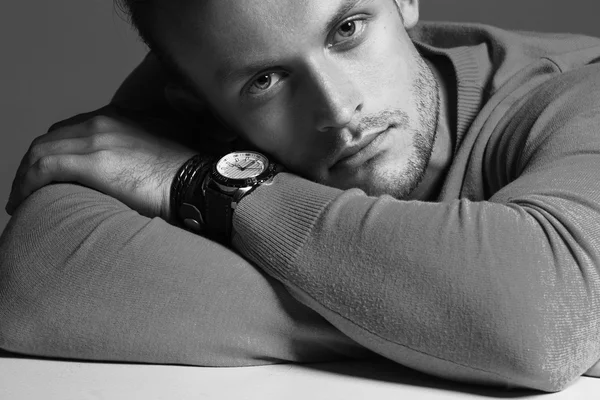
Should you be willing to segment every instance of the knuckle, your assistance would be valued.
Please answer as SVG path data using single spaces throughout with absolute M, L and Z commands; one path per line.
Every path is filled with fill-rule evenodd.
M 53 140 L 49 137 L 44 135 L 35 139 L 31 144 L 25 156 L 25 159 L 28 165 L 32 165 L 38 161 L 41 158 L 54 153 L 59 150 L 61 145 L 60 141 Z
M 96 152 L 93 155 L 93 157 L 98 164 L 105 164 L 112 163 L 113 161 L 113 155 L 112 151 L 104 149 Z
M 45 155 L 38 160 L 35 165 L 35 172 L 40 176 L 45 176 L 58 177 L 71 172 L 77 168 L 72 157 L 59 155 Z
M 103 115 L 96 115 L 88 120 L 86 123 L 86 127 L 92 132 L 104 132 L 113 128 L 115 124 L 115 122 L 113 118 Z
M 96 133 L 92 135 L 88 138 L 88 146 L 92 149 L 99 149 L 109 147 L 114 144 L 115 140 L 115 134 L 108 132 L 101 133 Z
M 72 125 L 75 117 L 57 122 L 53 124 L 48 128 L 47 133 L 49 133 L 63 128 L 67 126 Z
M 57 167 L 56 156 L 48 155 L 40 157 L 34 165 L 35 169 L 38 174 L 46 174 L 44 175 L 51 174 Z
M 71 120 L 69 119 L 70 120 L 65 120 L 57 122 L 51 125 L 47 130 L 48 133 L 62 128 L 65 126 L 69 125 Z
M 90 113 L 82 113 L 55 123 L 51 125 L 48 129 L 48 133 L 57 130 L 67 127 L 76 125 L 81 123 L 88 119 L 89 119 Z
M 45 135 L 41 135 L 39 136 L 38 136 L 34 139 L 33 140 L 30 146 L 30 149 L 32 149 L 41 145 L 44 141 L 47 136 Z
M 30 164 L 38 159 L 43 156 L 42 146 L 39 144 L 32 144 L 32 145 L 29 150 L 27 156 L 30 161 Z
M 39 142 L 35 143 L 32 143 L 32 144 L 29 150 L 26 155 L 27 163 L 29 165 L 35 164 L 39 159 L 45 156 L 45 147 L 43 143 Z

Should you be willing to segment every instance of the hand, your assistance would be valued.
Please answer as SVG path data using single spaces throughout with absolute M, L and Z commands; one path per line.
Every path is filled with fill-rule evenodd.
M 158 216 L 168 221 L 170 217 L 169 202 L 171 183 L 181 165 L 196 153 L 191 149 L 165 139 L 164 133 L 178 128 L 158 120 L 136 117 L 136 122 L 124 116 L 121 110 L 108 106 L 93 113 L 83 114 L 55 125 L 45 134 L 35 139 L 22 160 L 13 183 L 12 190 L 6 210 L 11 215 L 15 210 L 30 194 L 44 186 L 54 182 L 75 182 L 102 192 L 121 201 L 126 205 L 144 215 L 151 217 Z

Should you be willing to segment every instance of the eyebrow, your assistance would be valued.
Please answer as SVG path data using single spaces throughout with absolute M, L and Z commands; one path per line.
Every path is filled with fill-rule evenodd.
M 253 74 L 259 71 L 266 70 L 273 67 L 278 61 L 276 60 L 264 60 L 259 62 L 246 65 L 240 68 L 232 67 L 228 65 L 219 68 L 216 74 L 216 80 L 222 85 L 228 81 L 236 80 Z M 345 0 L 340 7 L 328 21 L 326 24 L 326 32 L 331 32 L 343 17 L 360 3 L 370 3 L 374 0 Z

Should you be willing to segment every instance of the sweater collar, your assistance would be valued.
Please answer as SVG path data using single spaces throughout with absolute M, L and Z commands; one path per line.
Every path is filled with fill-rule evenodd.
M 477 55 L 476 49 L 468 46 L 463 46 L 452 48 L 440 48 L 414 39 L 414 43 L 422 55 L 435 63 L 434 56 L 442 56 L 448 58 L 454 68 L 455 76 L 457 98 L 456 123 L 456 138 L 455 151 L 458 149 L 465 135 L 481 108 L 483 103 L 483 84 L 482 80 L 483 70 L 480 59 Z

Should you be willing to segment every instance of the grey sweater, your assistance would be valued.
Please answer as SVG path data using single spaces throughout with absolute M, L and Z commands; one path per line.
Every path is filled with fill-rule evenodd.
M 0 348 L 29 354 L 92 359 L 204 365 L 246 365 L 290 361 L 304 362 L 379 355 L 419 370 L 447 378 L 478 383 L 530 387 L 547 391 L 561 390 L 600 359 L 600 115 L 600 45 L 599 39 L 576 36 L 517 34 L 485 26 L 434 23 L 420 25 L 411 33 L 425 57 L 447 57 L 455 68 L 458 97 L 457 137 L 453 163 L 436 202 L 402 201 L 387 196 L 369 197 L 357 190 L 338 191 L 287 173 L 278 175 L 273 185 L 259 188 L 241 202 L 235 213 L 234 249 L 229 249 L 156 219 L 145 218 L 115 200 L 85 187 L 61 184 L 40 189 L 19 208 L 0 240 Z

